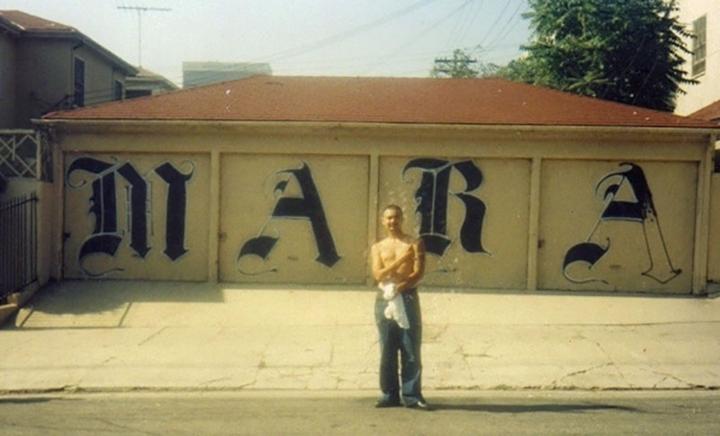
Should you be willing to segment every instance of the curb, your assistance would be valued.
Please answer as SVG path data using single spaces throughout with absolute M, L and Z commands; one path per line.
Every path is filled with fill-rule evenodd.
M 241 393 L 254 394 L 266 392 L 309 395 L 322 394 L 338 394 L 361 393 L 376 394 L 378 389 L 337 389 L 333 390 L 321 389 L 316 390 L 300 389 L 285 389 L 281 388 L 271 389 L 251 389 L 240 387 L 117 387 L 110 388 L 95 387 L 63 386 L 54 388 L 22 389 L 12 389 L 0 390 L 0 396 L 58 394 L 113 394 L 136 393 Z M 428 391 L 440 396 L 444 393 L 457 392 L 475 393 L 486 392 L 496 393 L 507 392 L 542 393 L 563 392 L 568 393 L 597 392 L 608 393 L 615 392 L 619 393 L 630 392 L 646 393 L 677 392 L 703 392 L 708 393 L 720 391 L 720 386 L 696 386 L 684 388 L 590 388 L 572 387 L 558 388 L 537 386 L 521 387 L 498 386 L 487 388 L 464 388 L 452 387 L 428 389 Z

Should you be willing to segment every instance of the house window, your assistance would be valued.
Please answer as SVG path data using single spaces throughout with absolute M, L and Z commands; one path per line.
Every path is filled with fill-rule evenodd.
M 692 75 L 694 76 L 699 75 L 704 73 L 706 68 L 706 16 L 702 16 L 693 22 L 693 32 L 694 36 L 692 48 Z
M 116 80 L 114 81 L 113 92 L 113 99 L 116 100 L 120 100 L 124 99 L 124 93 L 125 95 L 123 83 L 120 81 Z
M 76 58 L 74 60 L 74 104 L 78 106 L 84 106 L 85 102 L 85 63 L 82 59 Z

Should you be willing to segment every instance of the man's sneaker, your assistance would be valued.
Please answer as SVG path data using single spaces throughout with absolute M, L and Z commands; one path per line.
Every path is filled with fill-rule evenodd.
M 420 410 L 425 411 L 431 411 L 432 409 L 429 405 L 425 400 L 420 400 L 416 402 L 408 405 L 405 407 L 412 409 Z
M 385 398 L 381 398 L 376 402 L 375 407 L 378 408 L 382 408 L 399 407 L 402 405 L 399 399 Z

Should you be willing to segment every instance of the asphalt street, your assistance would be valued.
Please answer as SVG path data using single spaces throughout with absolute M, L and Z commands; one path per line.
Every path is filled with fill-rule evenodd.
M 401 435 L 534 434 L 553 435 L 624 434 L 703 435 L 720 434 L 720 421 L 716 418 L 720 405 L 720 391 L 577 392 L 569 391 L 460 392 L 440 391 L 426 395 L 436 409 L 428 412 L 400 408 L 375 409 L 373 393 L 367 391 L 341 392 L 272 391 L 268 392 L 190 392 L 64 393 L 37 395 L 0 395 L 0 427 L 3 435 L 90 435 L 245 434 L 386 434 Z

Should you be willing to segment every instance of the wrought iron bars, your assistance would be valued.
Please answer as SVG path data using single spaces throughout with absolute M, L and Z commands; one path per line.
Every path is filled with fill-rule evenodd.
M 27 195 L 17 197 L 0 203 L 0 299 L 4 299 L 8 295 L 37 280 L 37 196 L 34 192 Z

